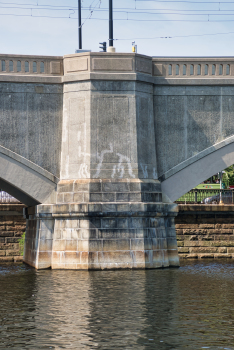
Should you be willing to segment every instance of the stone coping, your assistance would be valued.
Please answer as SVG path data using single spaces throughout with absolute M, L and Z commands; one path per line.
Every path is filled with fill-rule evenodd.
M 195 77 L 191 78 L 192 77 L 184 78 L 178 78 L 154 77 L 154 84 L 157 85 L 166 85 L 193 86 L 207 86 L 212 85 L 216 86 L 217 85 L 221 86 L 234 85 L 234 77 L 217 77 L 217 76 L 213 78 L 209 77 L 202 77 L 204 78 L 199 77 Z
M 0 74 L 0 82 L 22 83 L 28 83 L 47 84 L 62 84 L 62 76 L 51 76 L 43 75 L 43 76 L 38 74 L 37 76 L 33 75 L 16 75 L 4 74 Z
M 211 146 L 195 155 L 192 157 L 191 157 L 177 165 L 159 177 L 160 180 L 163 181 L 169 178 L 174 175 L 178 172 L 187 167 L 191 164 L 193 164 L 197 161 L 214 152 L 222 148 L 223 147 L 228 145 L 234 142 L 234 136 L 231 136 L 224 140 L 212 146 Z
M 24 215 L 27 216 L 46 217 L 50 218 L 55 217 L 75 217 L 79 216 L 84 217 L 93 216 L 113 216 L 117 217 L 134 216 L 149 216 L 153 217 L 164 216 L 176 216 L 178 213 L 178 208 L 177 204 L 171 203 L 172 204 L 158 203 L 116 203 L 102 203 L 87 203 L 53 204 L 37 205 L 39 206 L 26 208 L 24 211 Z
M 183 212 L 185 212 L 187 214 L 189 212 L 193 213 L 200 212 L 201 214 L 204 213 L 212 212 L 216 213 L 218 212 L 222 213 L 227 212 L 234 212 L 234 205 L 230 205 L 224 204 L 223 205 L 217 204 L 213 204 L 209 205 L 205 204 L 178 204 L 178 210 L 180 214 Z
M 32 162 L 16 153 L 0 145 L 0 153 L 3 154 L 8 157 L 11 158 L 19 163 L 20 163 L 38 173 L 41 175 L 54 183 L 58 183 L 59 181 L 59 179 L 55 176 L 46 170 Z

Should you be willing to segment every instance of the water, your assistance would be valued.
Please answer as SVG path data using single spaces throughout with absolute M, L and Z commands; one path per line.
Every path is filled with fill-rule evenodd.
M 217 261 L 204 261 L 182 262 L 181 268 L 173 269 L 136 271 L 89 271 L 43 270 L 37 271 L 23 264 L 15 265 L 0 265 L 0 349 L 108 349 L 154 349 L 158 350 L 179 349 L 234 349 L 234 261 Z

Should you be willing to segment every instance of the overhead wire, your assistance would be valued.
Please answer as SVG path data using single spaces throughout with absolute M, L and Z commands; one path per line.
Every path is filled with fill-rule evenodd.
M 184 3 L 205 4 L 234 4 L 234 1 L 200 1 L 182 0 L 149 0 L 134 0 L 137 2 L 148 2 L 169 3 Z
M 210 36 L 223 35 L 234 34 L 234 32 L 228 32 L 224 33 L 214 33 L 200 34 L 196 34 L 176 36 L 162 36 L 150 37 L 126 38 L 118 38 L 114 39 L 115 41 L 119 41 L 142 40 L 146 40 L 163 39 L 172 39 L 177 38 L 194 37 Z

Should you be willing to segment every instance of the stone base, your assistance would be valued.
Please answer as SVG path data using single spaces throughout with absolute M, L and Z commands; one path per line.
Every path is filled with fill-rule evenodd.
M 102 204 L 98 203 L 78 204 L 66 204 L 41 205 L 28 209 L 28 216 L 26 234 L 24 262 L 39 269 L 47 268 L 58 269 L 79 269 L 92 270 L 134 268 L 138 269 L 167 267 L 172 266 L 179 266 L 179 262 L 175 229 L 174 218 L 177 214 L 177 206 L 173 204 L 137 203 L 112 203 Z

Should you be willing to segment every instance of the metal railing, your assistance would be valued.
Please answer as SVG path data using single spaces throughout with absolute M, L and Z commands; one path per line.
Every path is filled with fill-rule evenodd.
M 227 190 L 221 189 L 193 189 L 175 201 L 175 203 L 180 204 L 234 204 L 234 190 L 232 189 Z
M 4 191 L 0 191 L 0 203 L 20 203 L 20 201 L 19 201 L 15 198 L 6 192 Z

